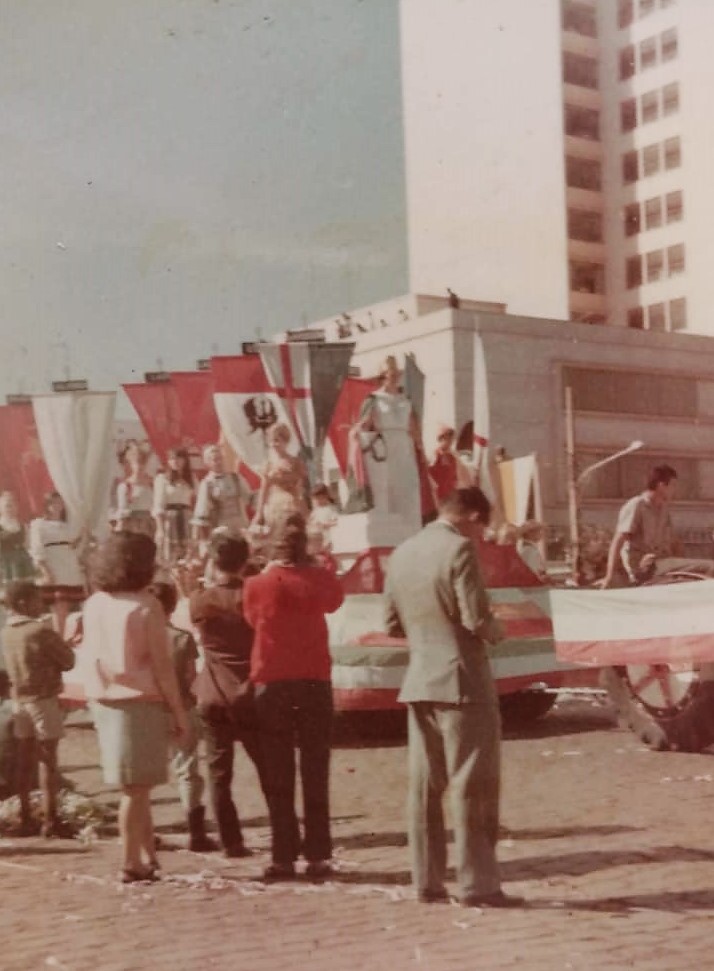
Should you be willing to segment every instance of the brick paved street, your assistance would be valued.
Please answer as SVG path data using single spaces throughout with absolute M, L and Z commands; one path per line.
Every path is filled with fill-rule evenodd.
M 710 922 L 714 913 L 714 852 L 710 825 L 714 772 L 711 756 L 647 753 L 631 735 L 614 728 L 607 708 L 567 699 L 533 731 L 505 741 L 502 858 L 506 890 L 526 894 L 532 905 L 525 911 L 480 913 L 446 905 L 419 906 L 410 896 L 403 819 L 406 753 L 402 742 L 341 743 L 334 756 L 333 803 L 340 879 L 319 887 L 303 883 L 266 888 L 254 879 L 266 861 L 267 832 L 264 807 L 242 757 L 235 789 L 251 846 L 260 851 L 252 860 L 227 861 L 216 855 L 196 856 L 181 849 L 161 854 L 167 877 L 161 884 L 122 887 L 115 882 L 117 845 L 110 837 L 86 847 L 70 841 L 0 840 L 2 970 L 7 971 L 159 971 L 293 968 L 440 971 L 467 969 L 676 969 L 712 967 Z M 61 753 L 66 773 L 83 793 L 101 793 L 93 731 L 71 727 Z M 184 837 L 171 834 L 181 817 L 173 788 L 156 790 L 159 830 L 179 848 Z M 102 798 L 113 802 L 117 793 L 103 792 Z

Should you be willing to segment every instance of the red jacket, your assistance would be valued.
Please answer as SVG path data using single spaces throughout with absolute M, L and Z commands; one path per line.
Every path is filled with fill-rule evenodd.
M 327 626 L 323 615 L 336 611 L 344 597 L 340 582 L 332 572 L 312 564 L 289 566 L 272 564 L 261 574 L 245 581 L 243 596 L 244 618 L 256 630 L 251 659 L 251 680 L 256 684 L 285 680 L 330 680 L 330 661 Z

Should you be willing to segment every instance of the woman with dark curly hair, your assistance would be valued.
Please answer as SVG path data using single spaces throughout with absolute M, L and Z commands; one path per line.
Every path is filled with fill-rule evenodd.
M 173 717 L 177 745 L 182 743 L 188 735 L 188 724 L 172 660 L 164 615 L 158 601 L 147 589 L 153 578 L 156 546 L 145 534 L 124 532 L 112 535 L 99 551 L 94 570 L 95 593 L 85 602 L 83 651 L 87 652 L 85 671 L 85 687 L 97 730 L 105 784 L 122 787 L 119 811 L 119 828 L 123 854 L 122 882 L 156 879 L 156 860 L 150 799 L 152 787 L 167 780 L 169 711 Z
M 269 881 L 292 879 L 295 874 L 295 862 L 301 851 L 307 861 L 306 875 L 318 880 L 330 875 L 332 850 L 329 809 L 329 771 L 332 710 L 331 667 L 325 614 L 335 611 L 343 601 L 342 587 L 334 573 L 315 564 L 308 556 L 305 520 L 295 513 L 275 527 L 272 561 L 261 575 L 245 580 L 243 600 L 244 617 L 255 630 L 250 675 L 254 688 L 263 756 L 265 781 L 272 833 L 272 862 L 263 875 Z M 295 807 L 295 745 L 299 749 L 304 813 L 304 838 L 302 842 Z

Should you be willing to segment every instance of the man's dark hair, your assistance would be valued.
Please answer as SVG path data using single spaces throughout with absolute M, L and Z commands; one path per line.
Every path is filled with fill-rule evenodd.
M 156 545 L 150 537 L 142 533 L 122 532 L 114 534 L 105 541 L 99 549 L 97 560 L 94 570 L 94 583 L 98 589 L 109 593 L 130 592 L 137 592 L 148 587 L 152 580 L 155 566 Z
M 239 537 L 223 536 L 218 536 L 211 541 L 209 552 L 209 557 L 220 571 L 227 573 L 238 573 L 244 566 L 249 556 L 250 550 L 249 545 L 245 539 Z
M 171 616 L 176 608 L 178 601 L 178 594 L 176 586 L 173 583 L 164 581 L 154 581 L 151 585 L 150 589 L 161 605 L 167 617 Z
M 5 594 L 5 602 L 8 608 L 16 613 L 22 614 L 26 613 L 28 607 L 35 603 L 40 592 L 39 587 L 32 581 L 23 580 L 10 583 Z
M 647 485 L 648 490 L 655 490 L 660 483 L 667 485 L 673 480 L 678 478 L 676 470 L 671 466 L 667 464 L 663 464 L 654 467 L 650 473 Z
M 470 487 L 457 489 L 453 491 L 443 499 L 439 506 L 440 513 L 460 517 L 464 517 L 478 512 L 480 524 L 488 525 L 491 514 L 491 503 L 479 487 L 475 486 Z
M 275 523 L 272 537 L 271 554 L 273 558 L 292 564 L 304 562 L 307 558 L 307 543 L 306 520 L 298 513 L 291 513 L 281 520 Z

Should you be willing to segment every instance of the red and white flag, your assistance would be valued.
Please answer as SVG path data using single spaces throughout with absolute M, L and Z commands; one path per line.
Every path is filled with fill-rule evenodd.
M 214 404 L 221 431 L 233 451 L 254 471 L 260 471 L 267 458 L 267 434 L 271 426 L 280 420 L 292 430 L 292 425 L 281 396 L 274 390 L 266 375 L 261 358 L 258 354 L 237 356 L 221 356 L 211 358 L 211 371 L 214 387 Z M 293 453 L 298 452 L 298 442 L 291 430 L 293 437 L 289 450 Z
M 690 665 L 697 662 L 714 661 L 714 579 L 675 584 L 607 590 L 551 590 L 551 607 L 556 653 L 560 661 L 598 666 L 651 664 Z
M 260 344 L 259 351 L 270 385 L 282 401 L 302 450 L 310 458 L 324 443 L 343 386 L 347 376 L 354 344 L 294 342 L 278 344 Z
M 122 387 L 139 417 L 151 447 L 162 463 L 166 462 L 168 452 L 171 448 L 191 444 L 182 441 L 181 414 L 176 389 L 169 380 L 155 383 L 143 383 L 123 384 Z
M 175 390 L 182 441 L 185 447 L 199 450 L 209 444 L 215 443 L 219 440 L 220 430 L 219 423 L 214 404 L 214 390 L 213 377 L 210 371 L 189 371 L 185 372 L 171 372 L 170 383 Z

